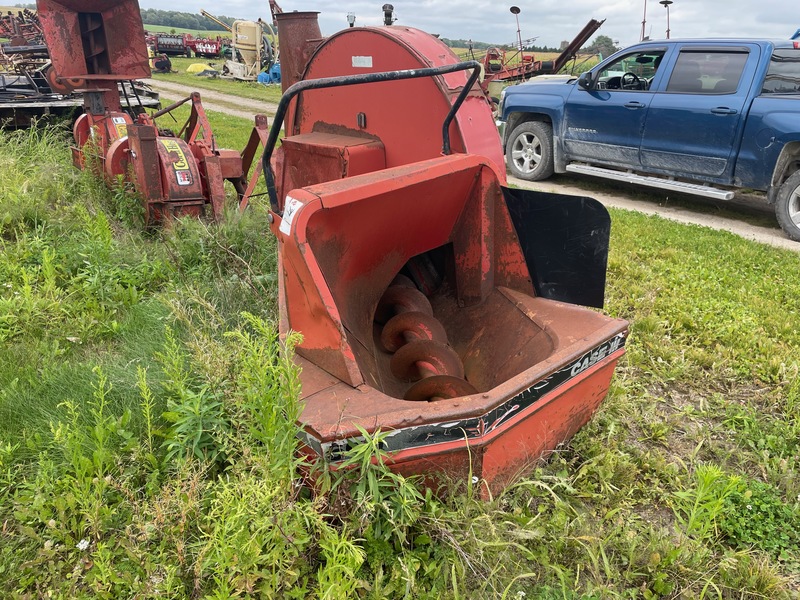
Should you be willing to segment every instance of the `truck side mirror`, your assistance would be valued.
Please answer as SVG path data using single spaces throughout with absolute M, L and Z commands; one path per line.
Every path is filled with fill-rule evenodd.
M 578 79 L 578 86 L 588 91 L 594 89 L 596 82 L 591 71 L 582 73 Z

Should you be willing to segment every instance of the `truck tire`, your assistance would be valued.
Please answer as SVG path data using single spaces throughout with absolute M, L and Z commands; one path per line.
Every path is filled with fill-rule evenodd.
M 552 128 L 550 124 L 539 121 L 528 121 L 520 124 L 512 132 L 507 141 L 505 150 L 507 166 L 513 176 L 529 181 L 537 181 L 546 179 L 554 173 L 553 144 Z
M 800 241 L 800 171 L 797 171 L 784 182 L 779 189 L 775 208 L 777 220 L 780 226 L 789 238 L 795 241 Z

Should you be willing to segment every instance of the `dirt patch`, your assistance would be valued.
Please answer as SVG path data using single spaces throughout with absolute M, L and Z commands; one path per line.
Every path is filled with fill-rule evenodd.
M 272 117 L 277 110 L 277 104 L 245 98 L 209 90 L 198 90 L 190 86 L 159 80 L 149 79 L 145 81 L 163 97 L 175 101 L 188 97 L 193 91 L 200 91 L 203 105 L 207 110 L 219 112 L 251 120 L 257 114 L 265 114 Z

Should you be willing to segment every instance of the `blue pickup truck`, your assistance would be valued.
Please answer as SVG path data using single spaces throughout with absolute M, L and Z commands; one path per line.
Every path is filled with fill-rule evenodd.
M 528 82 L 505 89 L 501 99 L 499 115 L 507 165 L 513 176 L 532 181 L 545 179 L 555 173 L 574 172 L 720 199 L 732 199 L 735 187 L 765 191 L 769 202 L 774 204 L 778 222 L 789 237 L 800 242 L 800 41 L 774 41 L 743 39 L 651 40 L 618 52 L 581 76 Z

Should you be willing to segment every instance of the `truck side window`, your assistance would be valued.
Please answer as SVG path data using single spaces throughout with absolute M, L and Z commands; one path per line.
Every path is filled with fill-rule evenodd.
M 741 51 L 682 51 L 679 56 L 670 78 L 666 92 L 713 94 L 722 94 L 735 92 L 737 88 L 748 57 L 748 53 Z
M 770 93 L 795 94 L 800 93 L 800 49 L 775 49 L 771 58 L 769 69 L 765 79 L 761 93 Z
M 653 50 L 646 52 L 639 52 L 627 55 L 608 65 L 599 72 L 598 89 L 611 90 L 621 90 L 632 91 L 649 89 L 651 83 L 659 66 L 664 54 L 664 50 Z

